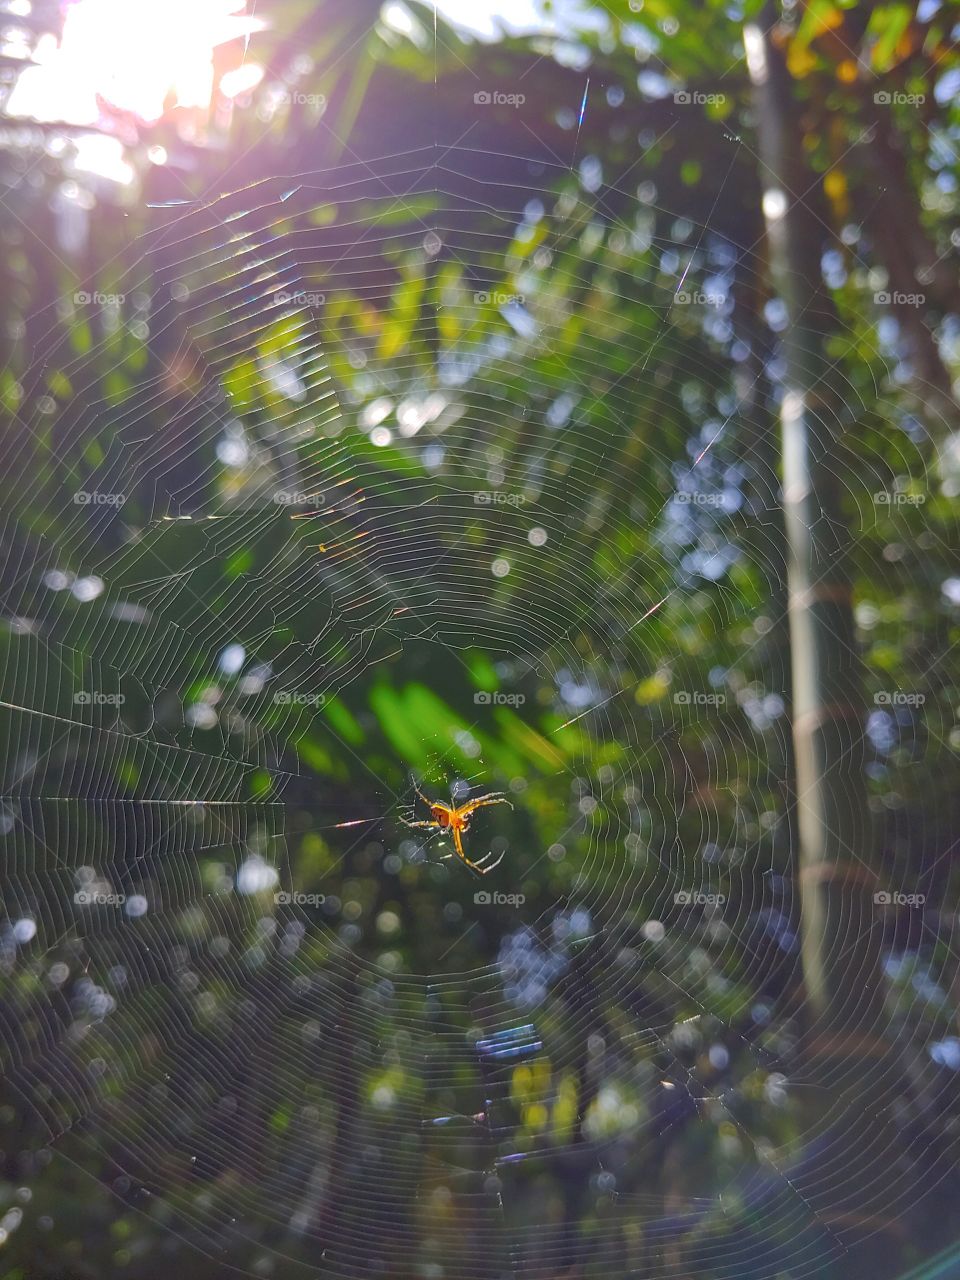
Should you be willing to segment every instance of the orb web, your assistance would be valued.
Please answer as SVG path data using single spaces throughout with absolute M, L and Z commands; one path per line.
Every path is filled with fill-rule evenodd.
M 614 210 L 586 204 L 563 169 L 500 155 L 497 187 L 475 174 L 477 154 L 454 147 L 261 183 L 203 205 L 158 209 L 92 349 L 71 352 L 61 317 L 50 316 L 48 351 L 72 389 L 55 416 L 33 400 L 5 540 L 5 969 L 4 1073 L 44 1133 L 44 1156 L 74 1161 L 198 1250 L 254 1268 L 329 1274 L 528 1275 L 592 1263 L 598 1274 L 669 1272 L 677 1250 L 722 1274 L 813 1274 L 845 1251 L 848 1150 L 808 1165 L 797 1151 L 828 1138 L 802 1100 L 819 1089 L 795 1057 L 800 971 L 782 644 L 786 622 L 776 465 L 774 337 L 744 330 L 734 295 L 758 285 L 756 247 L 659 207 L 647 188 L 614 188 Z M 956 1047 L 937 1013 L 953 930 L 932 886 L 909 945 L 889 901 L 903 891 L 893 872 L 886 902 L 830 944 L 856 964 L 861 931 L 883 934 L 894 1000 L 893 1052 L 923 1054 L 928 1089 L 939 1096 Z M 895 474 L 935 483 L 923 439 L 882 438 L 881 357 L 864 385 L 847 385 L 850 410 L 878 431 L 843 477 L 864 565 L 893 526 L 920 522 L 920 505 L 874 499 Z M 914 779 L 951 732 L 944 712 L 891 691 L 876 700 L 865 728 L 874 768 Z M 513 804 L 479 813 L 465 839 L 472 854 L 502 853 L 496 873 L 476 879 L 426 830 L 411 779 L 435 799 L 505 791 Z M 893 1121 L 873 1133 L 869 1212 L 894 1213 L 916 1195 Z M 695 1129 L 717 1154 L 710 1176 L 693 1169 L 669 1200 L 654 1176 L 677 1134 Z M 882 1060 L 832 1080 L 836 1107 L 891 1106 L 895 1072 Z M 702 662 L 696 633 L 729 637 L 729 667 Z M 102 368 L 106 350 L 131 379 L 120 391 Z M 402 943 L 415 935 L 422 969 L 407 968 Z

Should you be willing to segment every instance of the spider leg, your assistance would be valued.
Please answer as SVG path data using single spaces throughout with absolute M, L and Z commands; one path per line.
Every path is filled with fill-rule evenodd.
M 485 865 L 492 853 L 476 862 L 464 858 L 465 864 L 479 875 L 485 875 L 496 869 L 504 857 L 503 852 L 492 865 Z
M 433 803 L 422 792 L 419 787 L 414 776 L 411 773 L 411 782 L 416 795 L 426 804 L 428 808 L 433 808 Z
M 457 824 L 452 827 L 456 851 L 460 858 L 466 863 L 470 865 L 463 848 L 461 829 Z
M 486 863 L 495 856 L 494 851 L 491 850 L 487 855 L 476 861 L 475 865 L 478 869 L 483 868 Z M 503 850 L 492 865 L 486 868 L 486 870 L 493 870 L 502 860 L 506 853 Z
M 464 805 L 459 811 L 461 817 L 468 816 L 478 809 L 490 805 L 504 803 L 513 808 L 512 802 L 508 799 L 504 793 L 493 793 L 479 798 Z
M 400 817 L 400 821 L 409 827 L 414 828 L 441 829 L 437 823 L 431 820 L 423 820 L 411 821 L 404 818 Z

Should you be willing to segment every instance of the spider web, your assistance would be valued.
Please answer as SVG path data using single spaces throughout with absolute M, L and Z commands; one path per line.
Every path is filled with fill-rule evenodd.
M 669 695 L 638 699 L 638 686 L 667 680 L 677 638 L 709 620 L 718 632 L 756 626 L 729 580 L 738 564 L 776 578 L 776 491 L 763 466 L 758 385 L 777 371 L 747 353 L 724 305 L 676 299 L 755 283 L 754 247 L 670 218 L 649 192 L 612 184 L 617 212 L 565 222 L 564 168 L 498 155 L 498 185 L 476 175 L 488 156 L 452 147 L 265 182 L 199 206 L 163 208 L 120 289 L 122 320 L 95 350 L 73 355 L 51 317 L 51 352 L 74 391 L 51 425 L 42 404 L 26 426 L 47 443 L 49 467 L 24 475 L 5 525 L 5 934 L 4 1075 L 44 1134 L 43 1159 L 72 1161 L 197 1250 L 257 1274 L 549 1275 L 580 1265 L 584 1274 L 695 1274 L 816 1275 L 846 1252 L 845 1211 L 882 1219 L 920 1194 L 892 1118 L 871 1127 L 867 1191 L 827 1128 L 837 1111 L 893 1109 L 897 1074 L 887 1061 L 837 1067 L 828 1109 L 801 1105 L 824 1090 L 793 1056 L 799 962 L 788 835 L 776 806 L 785 752 L 784 689 L 730 685 L 720 671 L 698 686 L 676 660 Z M 478 881 L 408 830 L 411 767 L 431 796 L 507 790 L 515 807 L 480 812 L 466 838 L 472 854 L 503 853 L 496 874 Z M 889 943 L 905 1006 L 889 1045 L 951 1052 L 940 1028 L 914 1009 L 942 997 L 956 918 L 926 911 L 938 948 Z M 718 1153 L 713 1176 L 668 1199 L 647 1176 L 693 1126 Z M 632 289 L 628 276 L 583 254 L 582 236 L 616 253 L 649 252 L 646 319 L 625 336 L 613 300 Z M 139 371 L 130 394 L 110 396 L 97 360 L 109 343 Z M 414 311 L 408 363 L 366 322 Z M 493 272 L 491 246 L 513 241 L 526 260 L 515 293 Z M 895 930 L 883 911 L 833 942 L 854 961 L 860 932 Z M 391 736 L 341 710 L 360 687 Z M 420 934 L 424 972 L 407 972 L 393 940 Z M 631 522 L 658 531 L 639 557 L 623 537 Z M 403 703 L 401 659 L 428 693 Z M 851 490 L 863 531 L 876 529 L 877 509 Z M 923 454 L 903 437 L 902 470 L 923 467 Z M 578 308 L 586 322 L 571 348 L 563 324 Z M 891 712 L 874 734 L 915 731 Z M 477 653 L 495 661 L 496 689 Z

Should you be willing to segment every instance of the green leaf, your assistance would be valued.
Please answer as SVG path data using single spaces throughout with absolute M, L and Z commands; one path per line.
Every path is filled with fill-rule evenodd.
M 873 10 L 868 28 L 868 35 L 873 37 L 875 41 L 871 53 L 871 63 L 875 71 L 881 74 L 890 70 L 899 60 L 896 55 L 897 46 L 912 21 L 913 11 L 911 6 L 904 4 L 890 4 Z

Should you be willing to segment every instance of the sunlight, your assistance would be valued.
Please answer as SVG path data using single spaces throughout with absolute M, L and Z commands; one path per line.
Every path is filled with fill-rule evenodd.
M 75 124 L 94 124 L 101 118 L 102 104 L 130 114 L 147 123 L 157 122 L 171 107 L 205 110 L 210 107 L 215 81 L 214 50 L 263 29 L 264 22 L 244 12 L 246 0 L 79 0 L 67 10 L 61 43 L 48 36 L 37 45 L 35 64 L 23 70 L 7 108 L 10 115 Z M 259 81 L 259 68 L 251 66 L 227 70 L 220 88 L 227 97 L 247 90 Z

